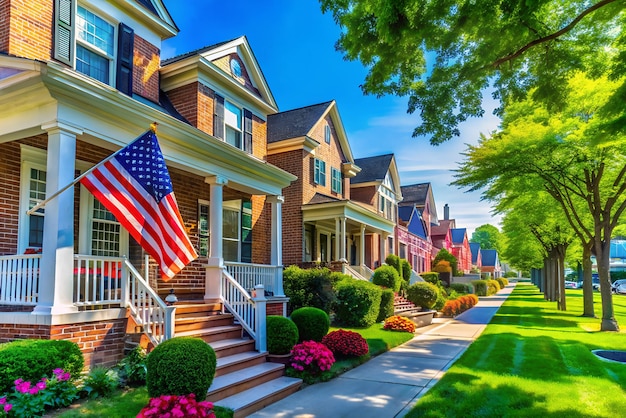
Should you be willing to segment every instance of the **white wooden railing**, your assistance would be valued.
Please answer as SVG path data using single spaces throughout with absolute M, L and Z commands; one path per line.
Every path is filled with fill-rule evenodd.
M 273 296 L 284 296 L 282 270 L 282 266 L 274 266 L 268 265 L 228 262 L 224 262 L 225 267 L 231 277 L 249 292 L 258 284 L 262 284 L 267 294 Z
M 364 265 L 345 265 L 345 269 L 344 273 L 351 275 L 356 278 L 362 280 L 370 281 L 373 274 L 373 271 Z
M 39 277 L 41 254 L 28 254 L 26 255 L 20 255 L 0 256 L 0 304 L 13 305 L 36 305 L 38 301 Z
M 222 301 L 226 309 L 233 314 L 233 315 L 246 331 L 255 341 L 255 347 L 257 351 L 262 352 L 266 351 L 266 299 L 264 293 L 264 286 L 260 284 L 253 286 L 253 294 L 251 294 L 239 283 L 235 280 L 228 271 L 224 270 L 222 274 L 221 294 Z
M 74 304 L 80 307 L 122 304 L 124 300 L 123 294 L 125 277 L 124 264 L 124 259 L 117 257 L 102 257 L 87 255 L 74 255 L 74 285 L 73 292 Z
M 155 346 L 164 341 L 174 336 L 174 321 L 176 308 L 173 306 L 168 306 L 156 293 L 128 260 L 124 260 L 125 279 L 125 287 L 124 292 L 127 296 L 126 301 L 128 307 L 131 315 L 137 325 L 141 326 L 144 332 Z

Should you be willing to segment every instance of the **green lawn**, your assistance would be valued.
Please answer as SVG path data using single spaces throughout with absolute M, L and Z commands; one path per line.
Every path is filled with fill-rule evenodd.
M 600 332 L 600 320 L 596 318 L 582 318 L 582 291 L 577 289 L 567 290 L 567 312 L 556 311 L 556 302 L 546 302 L 535 286 L 528 283 L 520 283 L 495 316 L 484 332 L 446 373 L 443 377 L 418 403 L 408 416 L 413 417 L 614 417 L 626 415 L 626 364 L 601 361 L 590 352 L 595 349 L 626 350 L 626 336 L 624 332 Z M 617 294 L 614 298 L 615 315 L 622 328 L 626 330 L 626 296 Z M 600 294 L 595 292 L 596 316 L 601 314 Z

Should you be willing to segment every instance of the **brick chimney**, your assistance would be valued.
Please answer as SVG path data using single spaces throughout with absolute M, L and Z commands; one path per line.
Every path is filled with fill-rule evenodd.
M 447 203 L 444 206 L 444 220 L 449 220 L 449 207 Z

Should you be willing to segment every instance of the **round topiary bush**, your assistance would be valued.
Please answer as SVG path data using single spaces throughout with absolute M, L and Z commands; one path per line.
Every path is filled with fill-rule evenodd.
M 146 361 L 147 371 L 146 382 L 149 396 L 153 398 L 163 395 L 187 395 L 193 392 L 198 400 L 206 399 L 207 392 L 214 378 L 216 369 L 216 356 L 214 350 L 202 339 L 190 337 L 176 337 L 159 344 L 148 356 Z
M 407 299 L 416 305 L 421 307 L 425 309 L 431 309 L 435 304 L 439 295 L 439 288 L 431 283 L 425 282 L 418 282 L 408 287 L 407 292 Z
M 322 344 L 326 345 L 331 350 L 335 356 L 342 357 L 359 357 L 369 353 L 369 348 L 367 342 L 359 333 L 341 329 L 328 333 L 322 340 Z
M 322 338 L 327 334 L 330 327 L 330 320 L 328 314 L 324 311 L 320 309 L 312 307 L 302 307 L 292 312 L 291 319 L 297 327 L 299 336 L 297 341 L 308 341 L 312 340 L 317 342 L 321 342 Z
M 267 349 L 270 354 L 282 355 L 289 354 L 294 345 L 298 343 L 299 333 L 296 324 L 288 318 L 282 316 L 268 315 L 266 319 L 267 339 Z
M 397 270 L 393 267 L 388 265 L 382 265 L 375 270 L 372 279 L 372 283 L 376 284 L 376 285 L 391 289 L 395 292 L 399 292 L 402 280 Z
M 337 286 L 337 302 L 335 305 L 335 321 L 340 324 L 347 327 L 369 327 L 375 323 L 379 315 L 382 295 L 382 291 L 381 287 L 367 281 L 354 279 L 347 279 L 340 282 Z

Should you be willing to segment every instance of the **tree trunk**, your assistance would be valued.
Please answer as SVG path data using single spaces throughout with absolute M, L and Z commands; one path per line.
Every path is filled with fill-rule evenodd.
M 559 244 L 556 249 L 557 257 L 556 261 L 558 288 L 558 290 L 560 297 L 558 304 L 559 309 L 566 312 L 566 303 L 565 280 L 564 268 L 565 260 L 565 254 L 567 246 L 562 244 Z
M 600 289 L 602 304 L 602 312 L 601 331 L 619 331 L 619 327 L 617 321 L 614 316 L 613 298 L 611 286 L 610 274 L 610 234 L 608 240 L 602 240 L 597 233 L 595 240 L 596 259 L 600 284 Z
M 593 298 L 592 270 L 591 253 L 593 242 L 587 244 L 583 244 L 582 273 L 583 287 L 583 317 L 591 317 L 596 318 L 595 314 Z

